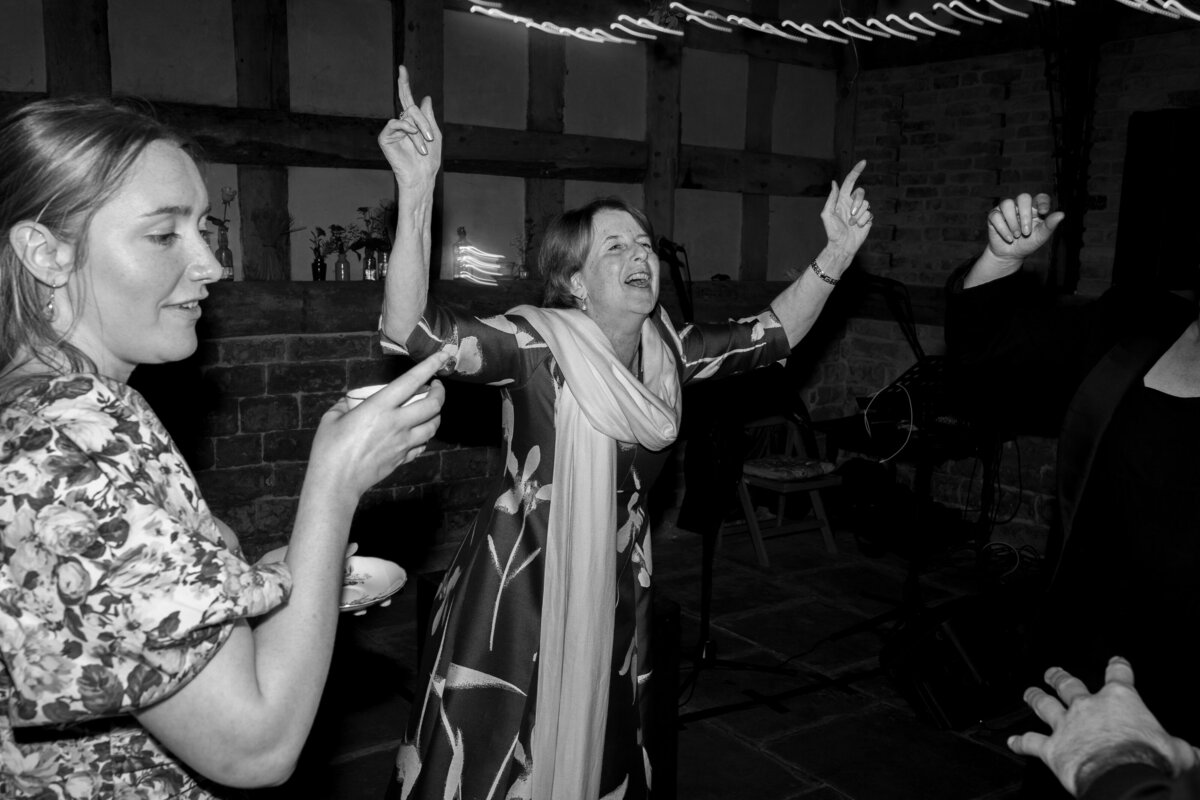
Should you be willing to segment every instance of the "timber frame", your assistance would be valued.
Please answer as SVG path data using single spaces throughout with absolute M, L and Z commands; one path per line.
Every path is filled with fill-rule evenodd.
M 762 280 L 766 274 L 768 196 L 823 196 L 833 178 L 848 164 L 853 118 L 853 97 L 849 92 L 839 97 L 837 159 L 807 158 L 767 153 L 776 64 L 783 62 L 834 70 L 839 67 L 830 47 L 786 48 L 751 34 L 689 33 L 688 47 L 749 55 L 747 143 L 744 150 L 681 145 L 679 108 L 682 48 L 676 41 L 647 43 L 647 133 L 642 141 L 562 133 L 565 41 L 538 33 L 529 36 L 529 94 L 526 131 L 444 123 L 443 171 L 520 177 L 526 180 L 526 218 L 537 224 L 563 209 L 564 179 L 642 183 L 647 212 L 660 235 L 672 236 L 675 188 L 685 187 L 743 194 L 742 279 Z M 287 166 L 388 169 L 374 141 L 384 119 L 294 113 L 289 110 L 286 0 L 229 1 L 233 20 L 238 106 L 230 107 L 154 102 L 157 115 L 194 138 L 212 162 L 237 164 L 244 275 L 247 280 L 286 280 L 290 258 L 277 233 L 287 227 Z M 82 93 L 112 95 L 107 0 L 42 0 L 46 49 L 47 93 L 0 92 L 0 110 L 40 97 Z M 463 0 L 391 0 L 393 61 L 408 65 L 438 108 L 442 106 L 443 10 L 467 10 Z M 755 0 L 754 11 L 767 17 L 777 13 L 778 0 Z M 603 6 L 603 0 L 584 0 L 587 6 Z

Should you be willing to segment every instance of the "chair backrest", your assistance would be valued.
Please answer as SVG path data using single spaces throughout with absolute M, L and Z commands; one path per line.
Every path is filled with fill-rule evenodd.
M 767 416 L 751 421 L 745 426 L 748 431 L 762 432 L 754 436 L 755 440 L 750 449 L 755 455 L 764 455 L 772 451 L 782 449 L 782 456 L 820 459 L 820 452 L 812 420 L 799 388 L 792 387 L 787 390 L 791 393 L 789 406 L 784 413 Z M 781 446 L 778 439 L 772 437 L 772 432 L 782 425 L 786 426 Z

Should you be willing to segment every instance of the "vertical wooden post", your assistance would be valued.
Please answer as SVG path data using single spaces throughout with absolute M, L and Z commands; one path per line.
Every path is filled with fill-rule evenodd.
M 833 53 L 838 72 L 836 89 L 837 97 L 835 112 L 834 142 L 835 174 L 839 182 L 855 162 L 855 139 L 857 104 L 857 83 L 854 79 L 861 67 L 856 48 L 834 48 Z M 878 4 L 877 0 L 861 0 L 861 6 L 857 15 L 862 18 L 874 17 Z
M 89 94 L 107 97 L 111 95 L 112 89 L 108 25 L 108 0 L 42 0 L 46 66 L 47 94 L 52 97 L 70 94 Z
M 426 96 L 430 97 L 437 120 L 443 124 L 444 69 L 443 64 L 444 36 L 443 3 L 426 0 L 392 0 L 393 61 L 396 67 L 403 64 L 409 72 L 415 98 L 419 102 Z M 444 199 L 443 173 L 439 173 L 434 193 L 431 227 L 431 241 L 430 277 L 435 280 L 440 276 L 442 241 L 442 211 Z M 399 115 L 399 104 L 395 94 L 395 72 L 392 74 L 392 87 L 395 115 Z
M 745 151 L 769 154 L 772 148 L 773 116 L 777 82 L 778 66 L 776 62 L 750 56 L 747 75 Z M 765 280 L 767 274 L 770 231 L 769 227 L 770 195 L 745 193 L 742 196 L 742 224 L 740 250 L 741 261 L 738 276 L 742 280 Z M 778 18 L 778 0 L 753 0 L 752 9 L 755 14 L 767 19 Z
M 254 3 L 231 1 L 234 37 L 238 107 L 268 108 L 287 112 L 290 106 L 289 71 L 286 0 L 260 0 Z M 257 166 L 239 165 L 238 170 L 238 198 L 241 228 L 243 275 L 244 280 L 287 280 L 290 276 L 290 250 L 287 167 L 282 165 Z
M 645 210 L 658 235 L 672 239 L 675 207 L 675 189 L 678 183 L 681 118 L 681 73 L 682 45 L 665 37 L 661 37 L 648 46 L 647 75 L 647 135 L 648 165 L 644 184 Z
M 562 133 L 564 128 L 565 85 L 566 63 L 565 54 L 566 38 L 530 32 L 528 58 L 529 87 L 527 117 L 528 130 Z M 533 240 L 539 242 L 548 222 L 563 210 L 565 199 L 565 181 L 561 179 L 530 178 L 525 180 L 525 211 L 523 236 L 528 233 Z M 534 275 L 535 248 L 523 254 L 530 275 Z

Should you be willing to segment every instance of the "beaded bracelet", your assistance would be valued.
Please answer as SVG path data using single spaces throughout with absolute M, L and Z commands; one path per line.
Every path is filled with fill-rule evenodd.
M 815 260 L 810 263 L 809 267 L 819 278 L 830 285 L 835 286 L 838 284 L 840 279 L 833 277 L 822 271 Z

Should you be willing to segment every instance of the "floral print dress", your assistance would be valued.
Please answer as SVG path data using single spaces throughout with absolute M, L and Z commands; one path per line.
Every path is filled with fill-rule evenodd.
M 403 347 L 384 339 L 383 348 L 421 358 L 448 344 L 458 349 L 449 377 L 502 387 L 502 425 L 507 468 L 448 568 L 436 597 L 422 673 L 428 683 L 417 691 L 388 798 L 528 798 L 543 584 L 543 569 L 555 451 L 555 405 L 565 378 L 537 330 L 515 312 L 482 320 L 430 303 L 422 320 Z M 602 798 L 649 798 L 653 772 L 646 750 L 649 711 L 645 688 L 651 673 L 650 626 L 652 566 L 646 496 L 670 451 L 654 452 L 634 444 L 618 444 L 616 531 L 576 531 L 572 534 L 611 536 L 618 585 L 607 722 L 601 770 Z M 730 375 L 773 363 L 789 354 L 786 335 L 774 313 L 768 310 L 754 318 L 713 325 L 688 325 L 678 331 L 683 352 L 677 354 L 681 383 Z
M 292 583 L 285 564 L 250 566 L 225 543 L 185 461 L 144 399 L 125 384 L 92 375 L 77 374 L 34 381 L 0 409 L 0 709 L 0 797 L 51 800 L 99 797 L 196 800 L 214 796 L 204 783 L 158 743 L 129 713 L 170 696 L 196 675 L 223 644 L 237 619 L 263 614 L 285 601 Z

